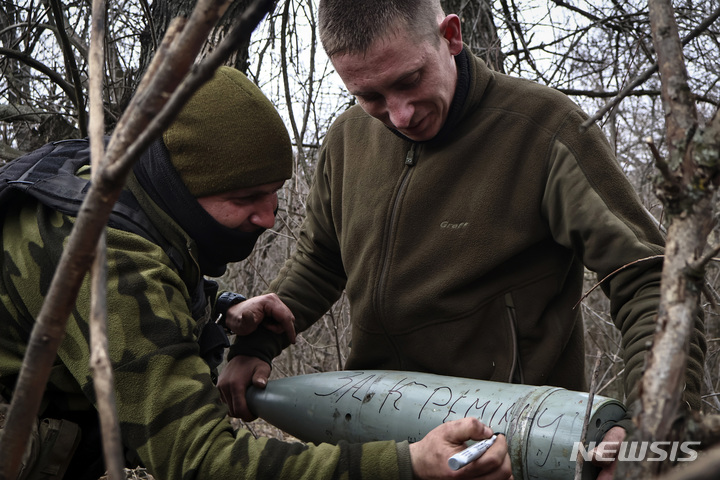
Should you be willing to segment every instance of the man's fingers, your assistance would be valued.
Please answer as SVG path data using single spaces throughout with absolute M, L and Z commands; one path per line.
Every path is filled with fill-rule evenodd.
M 265 388 L 267 384 L 268 379 L 270 372 L 269 366 L 265 369 L 265 364 L 258 367 L 253 374 L 252 381 L 253 385 L 259 388 Z
M 264 321 L 261 325 L 274 333 L 279 334 L 286 333 L 290 343 L 295 344 L 296 340 L 296 332 L 294 327 L 294 323 L 291 319 L 290 321 L 285 320 L 283 324 L 279 323 L 273 319 Z
M 490 480 L 505 480 L 511 476 L 512 472 L 504 436 L 498 436 L 495 442 L 485 454 L 458 470 L 453 472 L 447 463 L 451 456 L 464 450 L 467 440 L 481 440 L 492 436 L 492 430 L 475 418 L 469 417 L 442 424 L 431 431 L 421 441 L 410 444 L 411 462 L 415 475 L 420 478 L 486 478 Z
M 604 468 L 613 462 L 614 462 L 617 456 L 622 442 L 627 434 L 622 427 L 616 426 L 608 431 L 604 436 L 602 442 L 595 447 L 591 452 L 591 462 L 596 465 Z
M 462 469 L 473 477 L 486 475 L 492 472 L 497 472 L 496 478 L 507 478 L 509 472 L 511 472 L 511 467 L 509 462 L 508 449 L 504 435 L 498 435 L 490 448 L 480 457 L 474 460 Z
M 241 336 L 251 334 L 256 328 L 256 324 L 255 318 L 256 316 L 253 311 L 244 311 L 241 316 L 240 323 L 233 332 Z
M 486 462 L 487 460 L 488 464 L 494 466 L 493 470 L 498 469 L 502 469 L 504 462 L 508 462 L 508 466 L 510 470 L 508 448 L 505 435 L 499 434 L 496 440 L 484 456 L 487 455 Z M 493 461 L 489 459 L 495 459 Z
M 240 398 L 245 396 L 245 389 L 237 387 L 234 393 L 232 399 L 230 403 L 231 407 L 231 415 L 236 418 L 240 418 L 242 415 Z
M 274 333 L 279 334 L 285 333 L 289 341 L 294 344 L 296 340 L 295 319 L 287 306 L 274 294 L 267 294 L 250 299 L 231 307 L 232 311 L 229 310 L 226 323 L 232 332 L 242 336 L 251 334 L 261 325 Z
M 263 325 L 264 326 L 275 333 L 280 333 L 285 332 L 291 344 L 294 344 L 296 340 L 296 333 L 294 323 L 296 320 L 288 308 L 277 296 L 273 297 L 271 302 L 265 304 L 267 318 Z
M 245 421 L 249 422 L 254 420 L 258 417 L 252 413 L 249 408 L 246 402 L 240 400 L 240 398 L 245 398 L 245 393 L 244 391 L 242 397 L 238 396 L 235 397 L 235 403 L 234 407 L 235 411 L 235 416 Z
M 218 385 L 223 401 L 227 404 L 231 416 L 240 418 L 246 421 L 251 421 L 256 418 L 248 408 L 246 400 L 246 391 L 248 386 L 252 384 L 260 388 L 264 388 L 263 379 L 266 383 L 271 371 L 271 366 L 266 362 L 258 358 L 239 355 L 230 360 L 220 373 Z
M 263 362 L 256 367 L 252 376 L 252 384 L 254 387 L 264 389 L 267 385 L 268 378 L 272 369 L 270 367 L 267 363 Z M 246 400 L 246 395 L 247 391 L 244 387 L 241 395 L 236 395 L 234 398 L 237 403 L 236 409 L 239 417 L 246 421 L 251 421 L 256 419 L 257 417 L 250 409 Z
M 461 444 L 467 439 L 480 440 L 488 438 L 493 435 L 493 431 L 487 426 L 474 417 L 468 417 L 457 421 L 449 432 L 449 437 L 454 443 Z

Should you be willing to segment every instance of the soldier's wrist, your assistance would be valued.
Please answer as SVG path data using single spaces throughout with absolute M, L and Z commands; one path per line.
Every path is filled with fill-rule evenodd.
M 226 291 L 219 295 L 216 301 L 215 307 L 215 311 L 218 318 L 217 323 L 226 329 L 226 314 L 229 308 L 246 300 L 246 297 L 240 294 L 234 292 Z

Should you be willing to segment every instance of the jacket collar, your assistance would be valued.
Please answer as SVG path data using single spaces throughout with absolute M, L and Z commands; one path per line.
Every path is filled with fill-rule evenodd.
M 449 138 L 463 118 L 473 107 L 479 103 L 487 86 L 493 77 L 493 73 L 482 60 L 470 53 L 469 47 L 465 44 L 463 49 L 455 58 L 458 75 L 456 88 L 446 121 L 436 136 L 429 140 L 418 142 L 409 139 L 395 129 L 389 129 L 397 136 L 413 143 L 433 146 L 440 145 Z

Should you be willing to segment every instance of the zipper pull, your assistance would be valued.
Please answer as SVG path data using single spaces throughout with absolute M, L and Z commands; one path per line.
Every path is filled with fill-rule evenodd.
M 405 163 L 406 166 L 413 166 L 416 164 L 415 153 L 415 149 L 416 145 L 414 142 L 411 146 L 411 147 L 406 156 Z

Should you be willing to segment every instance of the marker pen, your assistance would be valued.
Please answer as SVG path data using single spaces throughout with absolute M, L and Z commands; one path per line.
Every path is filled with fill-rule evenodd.
M 490 448 L 497 438 L 497 434 L 493 434 L 490 438 L 479 441 L 460 452 L 452 456 L 448 461 L 449 467 L 453 470 L 458 470 L 481 456 Z

